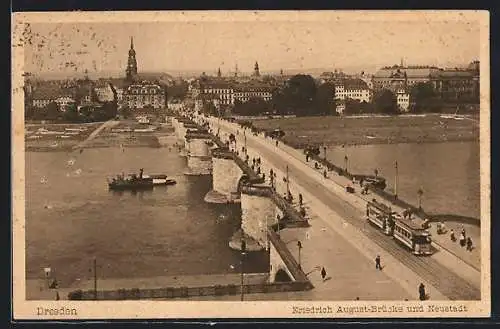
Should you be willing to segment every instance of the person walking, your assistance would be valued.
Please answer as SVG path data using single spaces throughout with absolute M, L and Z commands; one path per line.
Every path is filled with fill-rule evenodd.
M 326 271 L 324 267 L 322 267 L 321 274 L 322 280 L 325 281 L 326 277 Z
M 459 242 L 461 247 L 464 247 L 466 243 L 466 239 L 464 234 L 462 231 L 460 235 Z
M 419 286 L 419 299 L 422 301 L 426 300 L 426 295 L 425 286 L 422 282 Z
M 450 238 L 452 242 L 455 242 L 456 241 L 456 237 L 454 233 L 453 229 L 450 229 Z
M 466 250 L 468 251 L 472 251 L 473 247 L 472 239 L 469 237 L 467 237 L 466 242 Z
M 302 206 L 303 204 L 303 197 L 301 193 L 300 192 L 298 197 L 299 199 L 299 205 Z
M 375 259 L 376 267 L 376 269 L 382 270 L 381 263 L 381 259 L 379 255 L 377 255 Z

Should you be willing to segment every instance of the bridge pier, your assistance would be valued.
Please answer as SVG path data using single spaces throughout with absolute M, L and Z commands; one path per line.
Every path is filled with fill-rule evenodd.
M 203 135 L 187 134 L 186 137 L 186 141 L 188 153 L 187 162 L 188 168 L 184 175 L 209 175 L 212 171 L 212 159 L 211 157 L 208 143 L 211 141 L 210 136 Z
M 246 184 L 241 186 L 241 205 L 242 215 L 241 228 L 244 234 L 254 240 L 259 247 L 259 249 L 269 249 L 269 243 L 267 235 L 268 227 L 276 223 L 276 218 L 277 208 L 270 196 L 271 190 L 268 186 L 262 185 L 254 185 Z
M 208 192 L 204 199 L 207 203 L 240 203 L 240 193 L 239 188 L 241 184 L 241 181 L 244 176 L 242 169 L 235 163 L 232 152 L 216 149 L 212 151 L 212 178 L 213 186 L 212 190 Z

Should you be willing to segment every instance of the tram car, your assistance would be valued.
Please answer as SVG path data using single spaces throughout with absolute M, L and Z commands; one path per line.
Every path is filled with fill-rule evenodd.
M 420 225 L 414 222 L 417 219 L 411 220 L 402 217 L 395 221 L 393 236 L 396 239 L 407 247 L 416 255 L 431 255 L 432 253 L 431 240 L 429 232 Z
M 366 214 L 366 219 L 372 224 L 382 231 L 386 235 L 391 236 L 410 250 L 416 255 L 432 255 L 431 241 L 429 232 L 417 223 L 418 219 L 414 219 L 412 220 L 404 218 L 396 212 L 392 211 L 391 207 L 388 206 L 373 199 L 367 203 Z
M 384 232 L 384 234 L 392 236 L 393 234 L 394 222 L 394 218 L 396 214 L 392 211 L 390 207 L 373 199 L 367 203 L 366 213 L 366 217 L 369 222 L 377 227 Z

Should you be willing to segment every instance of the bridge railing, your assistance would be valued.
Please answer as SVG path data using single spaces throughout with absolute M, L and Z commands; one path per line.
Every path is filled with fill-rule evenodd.
M 274 230 L 268 228 L 268 239 L 273 245 L 286 266 L 292 275 L 295 281 L 302 282 L 307 282 L 309 286 L 309 290 L 310 289 L 314 288 L 301 268 L 285 244 Z

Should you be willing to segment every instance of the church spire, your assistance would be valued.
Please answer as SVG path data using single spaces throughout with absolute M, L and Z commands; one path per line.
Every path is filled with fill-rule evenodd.
M 126 72 L 126 78 L 129 82 L 133 81 L 136 77 L 137 73 L 137 68 L 136 53 L 134 49 L 133 38 L 132 36 L 130 39 L 130 48 L 128 54 L 128 58 Z
M 218 69 L 217 75 L 220 79 L 221 75 L 221 71 L 220 66 Z
M 254 76 L 259 77 L 260 75 L 259 66 L 257 61 L 255 62 L 254 71 Z

